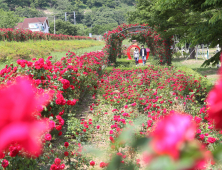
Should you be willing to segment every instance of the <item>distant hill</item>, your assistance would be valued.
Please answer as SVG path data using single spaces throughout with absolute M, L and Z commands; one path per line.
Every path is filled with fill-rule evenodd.
M 127 12 L 134 10 L 135 6 L 136 0 L 26 0 L 24 1 L 20 0 L 0 0 L 0 9 L 3 9 L 5 11 L 14 11 L 14 14 L 22 18 L 27 17 L 27 18 L 47 16 L 52 23 L 55 15 L 56 20 L 60 19 L 65 21 L 65 11 L 66 13 L 66 20 L 72 23 L 82 24 L 83 29 L 89 29 L 88 31 L 94 34 L 102 34 L 106 31 L 110 30 L 119 25 L 127 22 Z M 76 17 L 74 22 L 74 10 L 75 12 L 75 17 Z

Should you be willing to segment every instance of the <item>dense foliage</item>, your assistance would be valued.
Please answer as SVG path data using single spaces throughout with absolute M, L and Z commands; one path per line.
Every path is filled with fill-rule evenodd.
M 74 36 L 77 35 L 78 27 L 67 21 L 65 21 L 58 19 L 60 20 L 56 20 L 55 25 L 55 30 L 56 34 L 70 35 Z M 52 22 L 51 21 L 49 27 L 50 27 L 49 31 L 52 35 L 54 32 L 54 23 Z
M 162 0 L 155 0 L 151 1 L 147 0 L 138 0 L 136 11 L 131 13 L 129 19 L 130 23 L 149 23 L 150 26 L 158 25 L 158 31 L 162 36 L 169 37 L 176 35 L 180 38 L 180 42 L 179 46 L 184 46 L 185 43 L 190 43 L 193 47 L 199 44 L 211 44 L 211 47 L 215 47 L 218 43 L 221 48 L 222 46 L 222 39 L 220 38 L 221 34 L 220 28 L 222 24 L 221 9 L 221 2 L 216 0 L 217 1 L 203 0 L 199 1 L 187 0 L 183 1 L 177 0 L 172 0 L 168 1 Z M 206 62 L 206 66 L 207 65 L 216 60 L 213 59 Z M 215 59 L 218 61 L 220 56 L 218 54 Z
M 0 28 L 13 28 L 16 24 L 18 22 L 22 20 L 19 16 L 15 15 L 16 14 L 12 11 L 7 11 L 7 12 L 1 9 L 0 10 L 0 14 L 1 18 L 0 23 Z

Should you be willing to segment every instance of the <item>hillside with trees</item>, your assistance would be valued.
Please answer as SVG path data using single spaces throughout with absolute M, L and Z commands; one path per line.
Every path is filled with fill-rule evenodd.
M 54 29 L 54 15 L 56 20 L 56 26 L 62 25 L 68 28 L 64 30 L 60 30 L 64 28 L 56 27 L 56 33 L 57 32 L 71 32 L 66 30 L 71 27 L 72 29 L 74 23 L 76 23 L 75 27 L 75 31 L 70 31 L 83 35 L 88 35 L 90 32 L 97 35 L 102 34 L 109 30 L 111 30 L 115 27 L 123 23 L 127 23 L 127 13 L 135 10 L 135 6 L 136 0 L 78 0 L 15 0 L 0 0 L 0 14 L 3 19 L 0 23 L 0 27 L 9 28 L 15 26 L 17 22 L 22 22 L 24 18 L 43 17 L 48 17 L 50 24 L 50 32 L 53 33 Z M 75 17 L 73 16 L 75 11 Z M 64 17 L 66 12 L 66 18 Z M 79 30 L 78 33 L 76 30 Z

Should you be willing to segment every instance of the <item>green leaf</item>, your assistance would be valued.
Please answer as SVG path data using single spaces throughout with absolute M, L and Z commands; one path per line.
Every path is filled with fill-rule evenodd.
M 214 151 L 212 153 L 215 159 L 215 160 L 220 161 L 222 160 L 222 144 L 218 144 Z
M 133 148 L 143 147 L 143 146 L 147 145 L 150 140 L 151 139 L 147 138 L 143 137 L 145 138 L 140 138 L 135 141 L 132 145 Z
M 113 157 L 107 168 L 107 170 L 119 170 L 120 169 L 122 157 L 116 155 L 116 156 Z

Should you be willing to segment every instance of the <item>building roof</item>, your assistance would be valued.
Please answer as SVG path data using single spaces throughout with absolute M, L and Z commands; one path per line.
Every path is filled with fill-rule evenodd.
M 18 23 L 16 27 L 15 25 L 15 29 L 21 29 L 23 24 L 24 23 Z
M 46 22 L 49 26 L 48 22 L 47 17 L 42 17 L 36 18 L 37 17 L 33 18 L 25 18 L 23 23 L 18 23 L 18 25 L 14 28 L 20 29 L 18 28 L 24 29 L 28 29 L 29 27 L 29 23 L 39 23 L 37 22 L 44 23 L 46 20 Z

